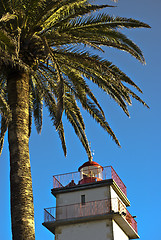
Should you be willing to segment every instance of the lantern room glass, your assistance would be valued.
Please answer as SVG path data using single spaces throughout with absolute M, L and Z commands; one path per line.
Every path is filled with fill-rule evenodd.
M 102 167 L 100 166 L 87 166 L 82 168 L 81 167 L 80 173 L 80 177 L 81 181 L 85 182 L 85 180 L 89 182 L 89 179 L 91 180 L 90 182 L 101 181 L 102 179 Z

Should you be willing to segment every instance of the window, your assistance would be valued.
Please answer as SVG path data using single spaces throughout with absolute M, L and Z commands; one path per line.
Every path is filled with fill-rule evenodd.
M 85 195 L 81 195 L 81 204 L 84 205 L 85 205 Z

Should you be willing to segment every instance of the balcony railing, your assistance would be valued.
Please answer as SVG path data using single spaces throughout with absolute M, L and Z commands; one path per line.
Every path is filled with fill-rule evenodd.
M 53 188 L 58 188 L 69 187 L 77 185 L 79 185 L 80 181 L 80 172 L 73 172 L 69 173 L 57 175 L 54 175 L 53 178 Z M 124 184 L 113 168 L 112 166 L 108 166 L 103 168 L 102 176 L 102 180 L 104 180 L 113 179 L 117 184 L 125 195 L 127 196 L 126 186 Z M 97 182 L 97 179 L 96 180 Z M 100 182 L 100 179 L 99 180 Z
M 138 233 L 137 226 L 137 222 L 136 221 L 128 211 L 126 208 L 126 219 L 131 226 L 132 226 L 136 233 Z
M 125 206 L 118 198 L 113 198 L 115 199 L 109 199 L 93 201 L 87 202 L 83 205 L 79 203 L 75 204 L 68 205 L 56 207 L 48 208 L 44 209 L 44 222 L 54 222 L 60 220 L 65 220 L 78 218 L 92 216 L 100 216 L 106 214 L 113 213 L 118 213 L 122 214 L 122 215 L 135 231 L 137 234 L 137 223 L 130 213 L 127 210 Z

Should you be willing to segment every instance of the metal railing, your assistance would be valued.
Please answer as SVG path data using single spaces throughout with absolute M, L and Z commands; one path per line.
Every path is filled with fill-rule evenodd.
M 113 212 L 122 214 L 122 215 L 136 232 L 137 232 L 137 223 L 130 213 L 128 211 L 123 203 L 118 198 L 114 198 L 112 199 L 108 199 L 93 201 L 86 202 L 85 204 L 78 203 L 74 204 L 61 206 L 49 208 L 44 209 L 44 222 L 53 222 L 57 220 L 66 220 L 84 217 L 93 216 L 98 216 L 106 214 Z
M 125 185 L 118 175 L 115 171 L 112 166 L 110 166 L 111 170 L 111 177 L 117 184 L 125 195 L 127 196 L 127 190 Z
M 128 222 L 132 227 L 135 231 L 137 233 L 138 233 L 137 226 L 137 222 L 136 221 L 132 216 L 126 208 L 126 219 Z
M 54 211 L 55 211 L 56 208 L 52 207 L 53 208 L 48 208 L 44 209 L 44 222 L 51 222 L 56 221 L 56 218 L 53 216 L 56 216 Z
M 58 175 L 54 175 L 53 178 L 53 186 L 54 190 L 56 188 L 69 187 L 77 185 L 81 184 L 80 183 L 80 172 L 72 172 L 70 173 L 62 174 Z M 102 180 L 113 179 L 117 184 L 125 195 L 127 196 L 126 186 L 124 184 L 113 168 L 114 167 L 108 166 L 103 168 L 102 176 Z M 97 182 L 97 179 L 96 180 Z M 100 179 L 99 180 L 100 182 Z

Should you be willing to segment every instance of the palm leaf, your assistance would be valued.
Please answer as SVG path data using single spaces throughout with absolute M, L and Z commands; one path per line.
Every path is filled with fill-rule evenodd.
M 80 140 L 86 151 L 89 158 L 90 160 L 91 155 L 91 151 L 89 145 L 86 135 L 79 122 L 78 119 L 74 113 L 70 108 L 68 108 L 66 101 L 65 104 L 65 113 L 67 117 L 67 118 L 73 127 L 75 131 L 76 134 Z
M 0 156 L 1 154 L 3 149 L 4 137 L 8 127 L 8 119 L 2 115 L 1 116 L 1 124 L 0 139 Z
M 34 82 L 30 81 L 30 83 L 32 90 L 32 110 L 34 115 L 35 125 L 38 133 L 40 133 L 42 128 L 42 117 L 43 101 L 43 96 L 41 90 L 37 87 L 39 86 L 32 83 Z

